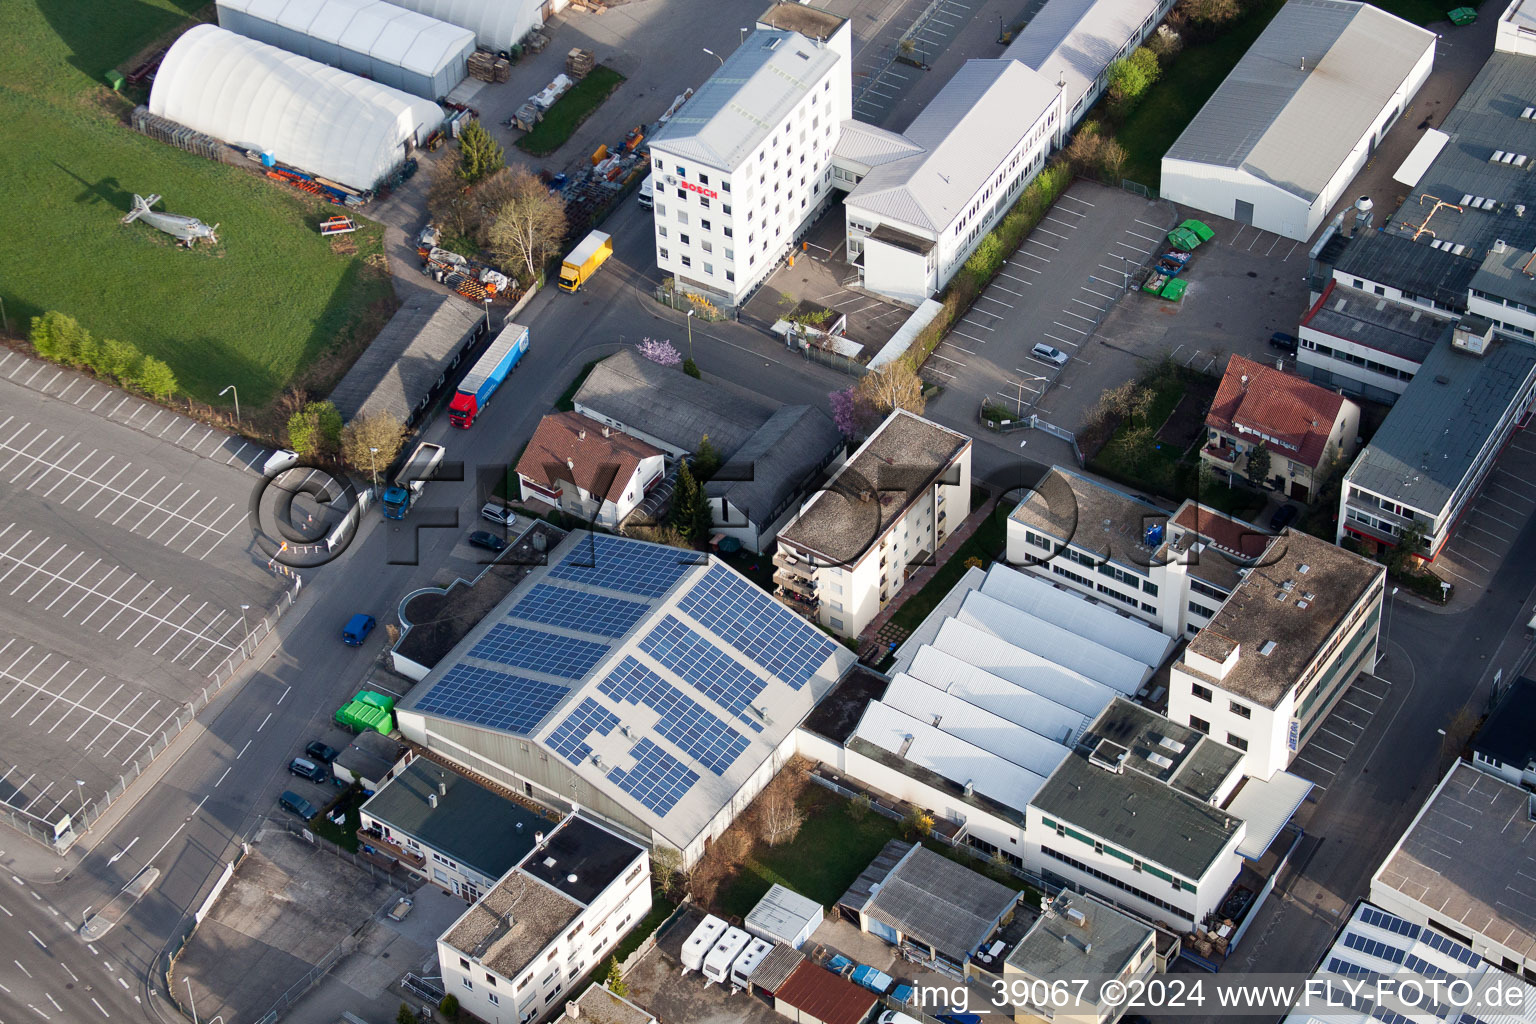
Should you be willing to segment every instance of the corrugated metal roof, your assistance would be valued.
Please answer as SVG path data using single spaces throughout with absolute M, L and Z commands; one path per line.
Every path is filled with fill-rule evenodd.
M 715 169 L 729 171 L 739 166 L 783 122 L 785 117 L 841 58 L 837 51 L 794 32 L 758 28 L 745 41 L 649 141 L 651 148 L 679 158 L 702 161 Z
M 1058 588 L 1033 574 L 1024 572 L 1002 562 L 992 564 L 980 588 L 981 592 L 1023 612 L 1030 614 L 1151 667 L 1159 666 L 1175 641 L 1144 622 L 1124 615 L 1105 605 L 1092 603 L 1075 592 Z
M 1439 343 L 1424 361 L 1415 378 L 1350 469 L 1345 482 L 1431 514 L 1443 510 L 1513 402 L 1529 393 L 1536 370 L 1536 345 L 1499 338 L 1482 358 L 1453 348 L 1448 339 Z
M 1054 742 L 1071 745 L 1090 723 L 1090 717 L 1037 691 L 1019 683 L 985 671 L 950 653 L 931 646 L 921 649 L 912 664 L 911 675 L 929 684 L 961 698 Z
M 1069 749 L 1060 742 L 1061 737 L 1047 739 L 955 694 L 949 693 L 904 672 L 894 678 L 880 702 L 920 721 L 925 721 L 942 731 L 1004 758 L 1010 762 L 1042 776 L 1048 776 L 1066 755 Z
M 943 624 L 932 647 L 963 659 L 980 669 L 1041 694 L 1055 702 L 1090 717 L 1098 714 L 1119 692 L 1108 685 L 1060 664 L 1052 655 L 1031 650 L 1021 645 L 1030 641 L 1026 637 L 1002 638 L 992 631 L 956 617 Z
M 1240 169 L 1310 202 L 1324 190 L 1436 38 L 1434 34 L 1369 5 L 1348 0 L 1289 0 L 1165 155 L 1164 160 L 1182 160 Z
M 990 936 L 994 928 L 1019 897 L 1013 890 L 924 847 L 917 845 L 889 876 L 864 909 L 866 914 L 933 948 L 953 961 L 962 962 Z
M 1152 673 L 1151 666 L 1117 652 L 1046 620 L 1022 611 L 981 592 L 972 592 L 964 601 L 955 621 L 969 624 L 1065 668 L 1102 683 L 1123 694 L 1134 694 Z
M 426 398 L 457 352 L 461 351 L 472 334 L 479 330 L 484 314 L 458 297 L 424 292 L 403 304 L 335 388 L 330 397 L 343 417 L 350 420 L 361 412 L 386 413 L 408 424 L 419 404 Z
M 712 498 L 723 498 L 759 527 L 767 526 L 808 478 L 830 462 L 835 450 L 841 447 L 844 439 L 829 416 L 824 411 L 810 406 L 797 405 L 778 408 L 737 450 L 706 485 L 706 494 Z
M 1048 78 L 1013 60 L 969 59 L 911 123 L 902 135 L 919 150 L 913 155 L 875 165 L 846 198 L 846 205 L 939 233 L 964 212 L 1006 158 L 1057 100 L 1058 89 Z
M 1159 0 L 1049 0 L 1005 51 L 1002 58 L 1017 60 L 1043 74 L 1051 83 L 1064 82 L 1063 97 L 1064 116 L 1070 118 L 1070 111 L 1093 87 L 1098 77 L 1117 56 L 1128 41 L 1139 34 L 1142 25 L 1165 9 Z
M 1045 776 L 1021 767 L 994 753 L 943 731 L 885 704 L 873 702 L 868 705 L 854 734 L 893 754 L 947 778 L 958 786 L 971 785 L 975 791 L 1021 813 L 1045 781 Z
M 1237 851 L 1249 860 L 1258 860 L 1263 856 L 1313 788 L 1313 783 L 1284 771 L 1273 774 L 1267 781 L 1249 777 L 1227 805 L 1227 810 L 1247 823 L 1247 832 Z
M 903 135 L 857 120 L 850 119 L 841 122 L 839 136 L 834 146 L 833 153 L 834 160 L 851 162 L 871 167 L 921 152 L 921 148 Z

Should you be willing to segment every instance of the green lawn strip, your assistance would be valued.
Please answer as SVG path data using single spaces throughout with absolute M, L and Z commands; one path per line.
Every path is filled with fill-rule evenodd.
M 575 131 L 626 78 L 605 65 L 597 65 L 586 77 L 576 84 L 546 111 L 542 120 L 532 130 L 516 141 L 518 147 L 535 156 L 546 155 L 555 151 L 568 140 Z
M 1158 81 L 1149 89 L 1137 107 L 1114 134 L 1128 154 L 1123 176 L 1148 187 L 1155 193 L 1159 188 L 1161 158 L 1284 4 L 1284 0 L 1260 0 L 1221 34 L 1208 42 L 1190 44 L 1169 61 Z
M 5 86 L 53 98 L 71 98 L 105 83 L 105 72 L 119 67 L 125 75 L 133 69 L 124 65 L 137 53 L 209 5 L 205 0 L 77 0 L 69 2 L 23 0 L 6 6 L 6 45 L 0 48 L 0 80 Z M 35 135 L 26 135 L 29 152 L 41 139 Z
M 364 800 L 361 791 L 355 787 L 345 790 L 330 806 L 325 806 L 322 813 L 308 823 L 309 829 L 350 852 L 357 852 L 359 845 L 356 833 L 360 825 L 359 807 Z M 327 817 L 338 806 L 345 807 L 346 813 L 344 825 L 338 826 Z
M 595 360 L 585 364 L 558 399 L 555 407 L 557 411 L 572 411 L 574 407 L 574 396 L 599 361 Z

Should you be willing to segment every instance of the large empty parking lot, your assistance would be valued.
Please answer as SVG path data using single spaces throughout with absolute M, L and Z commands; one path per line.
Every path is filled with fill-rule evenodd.
M 287 582 L 269 572 L 251 544 L 245 511 L 265 450 L 238 440 L 56 368 L 11 356 L 0 362 L 0 732 L 0 804 L 40 823 L 51 823 L 107 792 L 161 735 L 272 606 Z

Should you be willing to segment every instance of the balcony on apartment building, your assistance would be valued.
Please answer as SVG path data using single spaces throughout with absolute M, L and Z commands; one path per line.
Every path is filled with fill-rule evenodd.
M 418 871 L 424 870 L 426 864 L 425 855 L 407 848 L 394 839 L 384 836 L 381 831 L 359 828 L 357 834 L 360 843 L 373 847 L 381 853 L 394 857 L 404 864 Z
M 804 558 L 788 553 L 781 547 L 776 550 L 771 561 L 780 570 L 787 574 L 791 574 L 797 578 L 808 581 L 812 580 L 816 569 Z
M 804 599 L 814 599 L 817 595 L 817 588 L 814 581 L 795 575 L 791 572 L 781 569 L 774 573 L 773 580 L 780 588 L 791 592 Z
M 820 599 L 814 596 L 805 596 L 780 585 L 774 592 L 774 597 L 795 613 L 814 621 L 820 604 Z

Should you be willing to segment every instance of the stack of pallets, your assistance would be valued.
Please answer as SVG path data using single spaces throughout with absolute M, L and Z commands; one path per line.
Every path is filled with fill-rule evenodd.
M 595 55 L 590 49 L 574 48 L 568 52 L 565 65 L 566 72 L 574 79 L 579 80 L 585 77 L 595 66 Z
M 210 159 L 219 160 L 220 143 L 212 137 L 150 112 L 146 106 L 135 107 L 131 117 L 131 124 L 134 129 L 156 140 Z
M 467 68 L 469 76 L 478 80 L 495 83 L 506 82 L 510 75 L 510 63 L 504 58 L 497 58 L 494 53 L 484 50 L 477 50 L 469 58 Z

